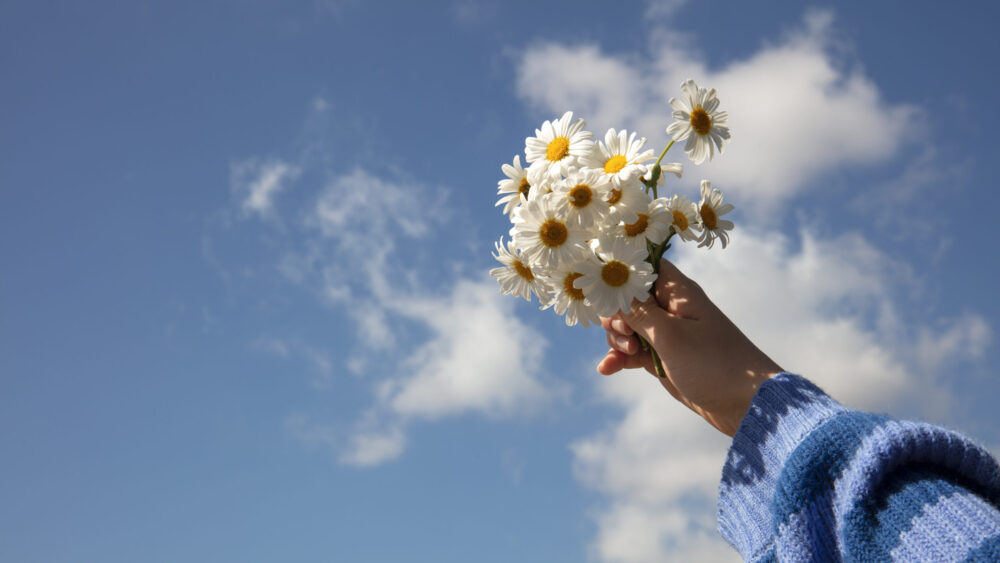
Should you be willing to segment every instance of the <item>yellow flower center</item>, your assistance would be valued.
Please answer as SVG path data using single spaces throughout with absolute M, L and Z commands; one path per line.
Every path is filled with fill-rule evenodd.
M 573 299 L 579 301 L 585 298 L 583 291 L 575 287 L 572 283 L 577 279 L 582 277 L 582 273 L 570 272 L 564 279 L 563 289 L 568 296 Z
M 531 187 L 526 177 L 521 180 L 518 188 L 518 192 L 525 197 L 527 197 L 529 193 Z
M 635 237 L 645 232 L 648 227 L 648 215 L 644 214 L 637 214 L 638 217 L 637 221 L 631 224 L 626 224 L 624 228 L 627 236 L 631 237 Z
M 548 161 L 555 162 L 562 160 L 569 155 L 569 139 L 561 136 L 555 138 L 548 144 L 546 152 L 546 158 Z
M 607 200 L 610 205 L 615 205 L 621 200 L 622 196 L 622 191 L 617 189 L 612 189 L 610 192 L 608 200 Z
M 718 222 L 718 218 L 715 211 L 708 203 L 704 203 L 700 209 L 700 213 L 702 221 L 707 229 L 712 230 L 716 229 Z
M 629 269 L 624 263 L 615 260 L 608 262 L 602 267 L 601 274 L 602 279 L 608 286 L 615 287 L 619 287 L 625 284 L 629 278 Z
M 622 155 L 614 155 L 604 163 L 604 171 L 609 174 L 615 174 L 624 168 L 627 163 L 626 157 Z
M 688 219 L 684 213 L 679 210 L 672 210 L 674 228 L 679 232 L 683 231 L 688 229 L 689 225 Z
M 593 193 L 589 185 L 583 184 L 578 184 L 569 191 L 568 198 L 570 203 L 575 207 L 579 209 L 587 207 L 591 203 L 593 194 Z
M 530 268 L 524 264 L 521 260 L 514 260 L 513 267 L 519 276 L 530 282 L 534 280 L 534 276 Z
M 568 238 L 568 229 L 564 223 L 556 219 L 549 219 L 541 225 L 539 232 L 539 236 L 543 244 L 548 247 L 558 247 L 564 244 Z
M 697 134 L 702 135 L 706 135 L 710 132 L 712 125 L 712 121 L 707 111 L 700 106 L 696 106 L 692 111 L 690 115 L 690 124 Z

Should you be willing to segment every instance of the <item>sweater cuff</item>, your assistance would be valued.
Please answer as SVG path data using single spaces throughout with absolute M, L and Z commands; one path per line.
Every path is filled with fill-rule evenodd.
M 782 373 L 761 385 L 733 440 L 724 466 L 719 490 L 718 511 L 718 524 L 721 535 L 748 561 L 753 561 L 766 554 L 773 540 L 770 509 L 777 481 L 785 461 L 806 435 L 830 418 L 848 410 L 832 399 L 808 380 L 793 374 Z

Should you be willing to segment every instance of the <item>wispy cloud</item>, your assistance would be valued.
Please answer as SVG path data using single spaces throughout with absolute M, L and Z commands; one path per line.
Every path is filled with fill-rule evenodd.
M 646 0 L 645 3 L 646 4 L 645 17 L 649 19 L 655 19 L 660 20 L 668 18 L 672 16 L 682 7 L 686 4 L 687 0 Z
M 231 165 L 230 174 L 232 191 L 240 199 L 239 206 L 243 216 L 250 216 L 255 215 L 261 218 L 268 218 L 274 216 L 274 201 L 278 194 L 287 188 L 289 184 L 297 178 L 300 172 L 298 167 L 282 160 L 274 159 L 261 161 L 257 159 L 248 159 Z
M 553 386 L 543 383 L 542 359 L 547 339 L 514 315 L 515 300 L 501 296 L 494 280 L 482 275 L 471 278 L 450 274 L 435 247 L 447 243 L 436 229 L 456 215 L 440 202 L 449 201 L 446 192 L 410 181 L 404 182 L 358 168 L 330 177 L 309 201 L 307 208 L 282 219 L 287 225 L 287 251 L 275 266 L 286 280 L 303 288 L 327 306 L 350 330 L 349 357 L 335 366 L 330 357 L 293 339 L 263 339 L 258 346 L 278 355 L 303 359 L 312 370 L 344 372 L 371 382 L 373 401 L 352 421 L 343 418 L 335 423 L 302 416 L 290 418 L 289 431 L 305 444 L 332 448 L 334 456 L 342 464 L 368 468 L 400 457 L 408 444 L 407 431 L 415 423 L 474 413 L 493 418 L 527 415 L 553 397 Z M 432 201 L 433 213 L 423 212 Z
M 324 388 L 330 385 L 336 373 L 333 360 L 328 352 L 297 339 L 293 338 L 260 337 L 252 343 L 254 347 L 284 359 L 297 360 L 306 366 L 308 371 L 312 373 L 311 384 L 316 387 Z

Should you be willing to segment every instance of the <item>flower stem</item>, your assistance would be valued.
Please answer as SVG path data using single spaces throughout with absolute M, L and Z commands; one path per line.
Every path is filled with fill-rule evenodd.
M 665 371 L 658 355 L 654 348 L 641 336 L 637 335 L 643 350 L 650 352 L 654 367 L 655 374 L 657 377 L 662 379 L 666 377 Z
M 661 153 L 650 171 L 650 178 L 644 182 L 647 195 L 652 188 L 654 199 L 658 198 L 658 182 L 661 172 L 660 163 L 675 141 L 672 139 Z M 657 245 L 647 242 L 648 257 L 655 273 L 658 273 L 660 260 L 665 251 L 670 247 L 669 243 L 670 239 L 676 232 L 672 228 L 670 233 L 664 241 Z M 664 368 L 656 351 L 642 336 L 637 335 L 643 350 L 650 352 L 656 376 L 662 379 L 666 377 Z M 655 283 L 651 293 L 655 292 Z
M 654 199 L 658 198 L 658 181 L 661 174 L 661 168 L 660 163 L 668 151 L 673 145 L 675 141 L 672 138 L 671 140 L 660 154 L 650 171 L 650 179 L 645 182 L 647 195 L 652 188 L 653 192 L 653 197 Z
M 672 139 L 671 140 L 661 153 L 658 158 L 654 165 L 658 168 L 662 160 L 668 151 L 673 145 L 676 141 Z

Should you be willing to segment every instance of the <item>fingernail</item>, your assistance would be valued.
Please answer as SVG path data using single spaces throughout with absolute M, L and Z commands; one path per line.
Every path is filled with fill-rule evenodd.
M 618 335 L 616 338 L 616 344 L 623 350 L 627 349 L 629 338 L 625 336 Z

